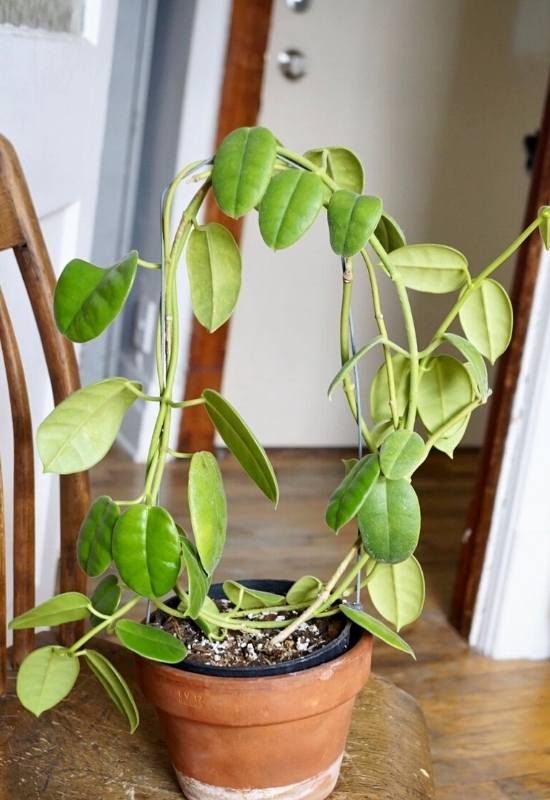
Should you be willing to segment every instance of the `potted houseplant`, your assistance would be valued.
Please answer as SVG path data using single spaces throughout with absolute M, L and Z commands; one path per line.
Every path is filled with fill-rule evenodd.
M 78 563 L 91 579 L 103 576 L 90 597 L 74 592 L 59 595 L 12 620 L 12 628 L 56 625 L 91 617 L 91 627 L 72 647 L 48 646 L 33 651 L 20 667 L 16 689 L 23 705 L 37 716 L 63 699 L 72 689 L 84 660 L 135 731 L 139 719 L 137 707 L 125 680 L 103 654 L 89 646 L 96 635 L 113 631 L 122 645 L 137 654 L 140 681 L 146 695 L 155 703 L 182 789 L 188 798 L 327 798 L 336 783 L 355 696 L 369 676 L 372 635 L 413 656 L 411 648 L 397 632 L 420 616 L 424 598 L 424 578 L 414 554 L 420 533 L 420 508 L 411 478 L 433 447 L 452 455 L 475 409 L 490 396 L 485 359 L 493 362 L 507 348 L 513 327 L 510 299 L 492 275 L 537 227 L 549 246 L 550 209 L 542 208 L 536 220 L 494 261 L 473 278 L 462 253 L 444 245 L 408 244 L 398 224 L 384 212 L 380 198 L 363 194 L 363 170 L 359 159 L 348 149 L 334 147 L 311 150 L 303 156 L 286 149 L 267 128 L 239 128 L 226 137 L 212 161 L 192 163 L 175 177 L 163 197 L 161 263 L 146 262 L 134 251 L 108 270 L 74 259 L 64 268 L 55 291 L 54 312 L 59 330 L 74 342 L 85 342 L 103 333 L 123 307 L 139 268 L 159 270 L 161 279 L 157 349 L 158 395 L 147 395 L 138 382 L 117 376 L 83 388 L 58 405 L 38 429 L 38 447 L 45 470 L 63 474 L 89 469 L 105 456 L 131 403 L 142 401 L 158 405 L 141 495 L 128 501 L 105 496 L 95 499 L 81 527 L 77 551 Z M 224 213 L 237 219 L 257 209 L 261 234 L 268 246 L 279 250 L 295 243 L 326 208 L 330 243 L 342 280 L 340 340 L 342 362 L 329 388 L 329 395 L 341 387 L 360 432 L 359 457 L 346 462 L 344 476 L 327 503 L 326 524 L 333 534 L 355 519 L 359 536 L 327 581 L 308 575 L 295 582 L 230 582 L 212 586 L 212 577 L 223 553 L 227 517 L 222 475 L 211 452 L 179 453 L 169 448 L 172 411 L 201 404 L 232 454 L 269 500 L 278 503 L 277 479 L 264 450 L 228 399 L 207 388 L 200 397 L 181 400 L 172 396 L 179 355 L 177 271 L 185 251 L 193 311 L 201 324 L 213 332 L 231 316 L 239 294 L 242 261 L 231 232 L 218 223 L 200 225 L 196 218 L 210 190 Z M 188 496 L 192 533 L 183 530 L 157 499 L 168 458 L 189 459 Z M 356 350 L 350 323 L 355 262 L 368 273 L 378 336 Z M 418 343 L 409 290 L 455 294 L 455 302 L 428 344 Z M 406 342 L 394 343 L 384 321 L 378 283 L 382 274 L 394 284 L 405 324 Z M 370 388 L 368 421 L 360 402 L 356 366 L 368 353 L 382 362 Z M 170 224 L 176 188 L 188 178 L 199 186 L 174 231 Z M 142 597 L 151 609 L 141 623 L 128 617 Z M 360 590 L 366 587 L 377 618 L 360 606 Z M 461 333 L 449 331 L 454 320 L 460 321 Z

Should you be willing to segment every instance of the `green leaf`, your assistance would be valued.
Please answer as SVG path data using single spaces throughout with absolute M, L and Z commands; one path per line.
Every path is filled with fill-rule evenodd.
M 139 724 L 139 712 L 131 691 L 123 677 L 107 658 L 95 650 L 87 649 L 83 653 L 86 662 L 120 713 L 128 719 L 130 733 L 134 733 Z
M 193 311 L 199 322 L 210 332 L 217 330 L 232 314 L 239 295 L 241 284 L 241 258 L 238 246 L 230 231 L 220 224 L 213 222 L 194 229 L 190 236 L 186 254 L 187 266 Z
M 323 185 L 319 176 L 297 169 L 289 169 L 274 175 L 270 182 L 259 208 L 259 226 L 262 237 L 267 245 L 277 250 L 289 247 L 301 238 L 314 222 L 323 204 Z
M 217 392 L 211 389 L 205 389 L 202 394 L 208 415 L 225 443 L 244 469 L 268 499 L 277 505 L 279 496 L 279 490 L 276 475 L 264 449 L 233 406 Z
M 318 167 L 325 165 L 326 174 L 337 183 L 341 189 L 345 189 L 357 193 L 362 193 L 364 184 L 364 170 L 360 160 L 351 150 L 339 147 L 330 147 L 310 150 L 303 155 Z
M 378 479 L 380 468 L 377 454 L 369 454 L 358 461 L 347 474 L 330 498 L 325 517 L 328 526 L 336 533 L 356 515 Z
M 440 437 L 435 441 L 434 446 L 437 449 L 447 454 L 452 459 L 455 449 L 461 441 L 467 429 L 470 420 L 471 414 L 468 414 L 454 431 L 446 436 Z
M 112 561 L 112 535 L 114 527 L 120 515 L 118 506 L 109 496 L 100 496 L 92 504 L 81 526 L 77 544 L 77 559 L 81 568 L 89 577 L 98 577 L 108 568 Z
M 248 609 L 265 607 L 266 608 L 279 606 L 285 603 L 285 597 L 274 593 L 258 590 L 244 586 L 236 581 L 229 580 L 224 582 L 223 589 L 226 596 L 233 604 L 236 608 L 245 610 Z
M 66 474 L 87 470 L 99 462 L 106 454 L 114 442 L 127 409 L 136 401 L 136 394 L 127 386 L 130 384 L 140 390 L 142 384 L 122 378 L 111 378 L 90 385 L 75 392 L 59 404 L 38 427 L 37 441 L 40 457 L 45 471 Z
M 464 364 L 450 356 L 434 356 L 421 376 L 418 393 L 418 410 L 422 421 L 430 433 L 435 432 L 472 401 L 473 397 L 473 388 L 472 379 Z M 447 435 L 454 433 L 461 426 L 459 422 Z
M 330 399 L 336 387 L 338 386 L 361 359 L 366 354 L 377 345 L 388 343 L 384 336 L 378 336 L 359 349 L 354 355 L 344 363 L 333 379 L 328 390 L 328 397 Z
M 67 648 L 56 646 L 46 646 L 31 652 L 24 660 L 18 672 L 16 687 L 17 695 L 22 705 L 38 717 L 45 711 L 56 705 L 69 694 L 75 683 L 79 673 L 79 661 L 77 657 L 72 655 Z
M 182 642 L 164 630 L 126 619 L 116 622 L 115 632 L 118 639 L 126 648 L 148 659 L 165 663 L 180 663 L 187 656 L 187 649 Z
M 128 508 L 121 516 L 115 528 L 113 536 L 113 556 L 120 576 L 127 586 L 139 595 L 153 599 L 166 594 L 175 584 L 181 569 L 180 537 L 173 519 L 163 507 L 138 504 Z
M 550 206 L 544 206 L 539 209 L 539 216 L 541 219 L 539 226 L 539 230 L 544 246 L 546 250 L 550 250 Z
M 389 253 L 406 245 L 406 239 L 402 230 L 396 221 L 392 217 L 385 213 L 383 213 L 376 229 L 375 234 L 385 251 Z
M 261 127 L 248 128 L 244 127 L 232 131 L 222 142 L 216 154 L 212 174 L 212 185 L 217 204 L 224 213 L 233 218 L 240 218 L 258 205 L 268 186 L 276 159 L 277 141 L 268 129 Z
M 214 600 L 207 595 L 204 600 L 200 613 L 195 620 L 196 623 L 199 627 L 207 636 L 216 638 L 222 636 L 221 628 L 205 618 L 204 614 L 207 613 L 212 617 L 219 616 L 220 612 Z M 180 610 L 187 611 L 186 605 L 180 606 Z
M 444 245 L 424 244 L 414 244 L 401 247 L 388 254 L 388 260 L 402 280 L 405 286 L 415 290 L 432 293 L 443 293 L 455 291 L 464 286 L 468 279 L 468 263 L 463 254 L 453 248 Z
M 331 247 L 336 254 L 345 257 L 351 257 L 360 251 L 366 244 L 369 238 L 374 232 L 381 217 L 382 209 L 382 202 L 379 197 L 361 195 L 345 190 L 341 190 L 333 194 L 328 207 L 328 221 Z
M 485 402 L 489 395 L 488 375 L 486 365 L 482 355 L 474 344 L 460 336 L 452 333 L 445 333 L 444 338 L 449 342 L 466 358 L 481 400 Z
M 317 578 L 313 576 L 307 575 L 298 579 L 290 588 L 286 595 L 286 602 L 291 605 L 312 602 L 318 596 L 322 589 L 324 584 Z
M 88 611 L 90 600 L 83 594 L 76 592 L 67 592 L 55 596 L 18 616 L 10 622 L 9 629 L 16 630 L 43 627 L 49 627 L 84 619 L 88 616 Z
M 61 333 L 74 342 L 87 342 L 100 335 L 114 320 L 122 308 L 134 283 L 137 267 L 138 255 L 137 251 L 132 251 L 123 260 L 108 269 L 104 269 L 77 258 L 69 262 L 61 273 L 54 293 L 54 315 L 57 326 Z
M 92 606 L 97 612 L 107 615 L 112 615 L 118 608 L 122 594 L 122 590 L 115 575 L 106 575 L 97 586 L 90 600 Z M 103 620 L 92 613 L 90 619 L 92 626 L 98 625 Z
M 182 555 L 187 573 L 188 581 L 188 601 L 185 609 L 188 616 L 193 619 L 197 618 L 203 608 L 209 587 L 209 578 L 201 565 L 199 556 L 192 544 L 187 538 L 184 532 L 178 527 L 180 531 L 182 550 Z
M 350 472 L 353 467 L 357 464 L 359 459 L 354 457 L 352 458 L 346 459 L 342 459 L 342 462 L 344 466 L 344 470 L 346 475 Z
M 420 564 L 414 556 L 410 556 L 407 560 L 397 564 L 377 564 L 368 583 L 368 589 L 370 597 L 377 611 L 396 627 L 398 631 L 403 627 L 415 621 L 420 615 L 423 608 L 425 596 L 425 582 Z
M 462 327 L 468 340 L 492 363 L 506 350 L 511 339 L 513 328 L 513 311 L 510 299 L 504 288 L 496 281 L 492 279 L 485 279 L 470 293 L 459 311 L 459 316 Z
M 381 477 L 369 493 L 358 514 L 358 522 L 365 551 L 377 561 L 385 563 L 395 563 L 406 560 L 414 551 L 417 545 L 420 531 L 420 509 L 417 496 L 411 484 L 406 479 L 390 480 Z
M 396 430 L 387 437 L 382 445 L 380 453 L 380 464 L 381 470 L 386 478 L 397 479 L 409 477 L 424 460 L 426 453 L 425 444 L 420 435 L 414 431 L 402 430 Z
M 222 556 L 226 537 L 227 519 L 227 508 L 222 476 L 216 459 L 210 452 L 198 452 L 193 454 L 190 465 L 188 481 L 188 500 L 192 525 L 196 545 L 203 567 L 209 576 L 213 573 Z
M 389 405 L 389 392 L 386 366 L 384 362 L 378 370 L 372 382 L 370 392 L 370 405 L 371 415 L 375 423 L 385 422 L 391 418 L 391 413 Z M 399 417 L 403 417 L 407 409 L 409 394 L 410 370 L 410 362 L 408 358 L 400 354 L 396 354 L 392 359 L 393 368 L 396 391 L 397 413 Z
M 414 652 L 408 643 L 383 623 L 365 612 L 353 608 L 345 604 L 341 604 L 339 609 L 353 622 L 387 644 L 396 649 L 404 652 L 415 658 Z
M 388 436 L 394 431 L 393 422 L 390 420 L 382 420 L 374 425 L 371 429 L 371 437 L 375 448 L 380 448 L 380 447 Z

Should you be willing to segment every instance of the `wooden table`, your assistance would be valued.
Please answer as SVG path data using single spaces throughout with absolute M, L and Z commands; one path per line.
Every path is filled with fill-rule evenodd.
M 11 676 L 8 694 L 0 700 L 0 800 L 182 800 L 160 734 L 154 711 L 144 702 L 140 702 L 142 717 L 141 725 L 132 737 L 127 733 L 124 723 L 91 674 L 83 669 L 76 688 L 67 700 L 37 720 L 21 708 L 15 696 L 15 678 Z M 435 797 L 432 781 L 428 734 L 422 713 L 414 700 L 395 686 L 374 676 L 358 699 L 351 733 L 344 759 L 341 778 L 330 800 L 422 800 Z M 113 645 L 105 644 L 111 658 L 127 676 L 133 671 L 126 653 Z M 128 681 L 138 694 L 133 673 Z

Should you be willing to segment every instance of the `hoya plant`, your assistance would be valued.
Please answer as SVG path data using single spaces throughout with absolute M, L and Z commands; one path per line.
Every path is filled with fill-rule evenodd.
M 381 198 L 364 193 L 364 170 L 356 154 L 342 147 L 315 148 L 302 155 L 287 149 L 266 127 L 239 128 L 226 137 L 212 160 L 190 164 L 175 177 L 164 194 L 161 226 L 162 262 L 147 262 L 134 251 L 107 269 L 76 258 L 64 268 L 55 291 L 54 312 L 58 329 L 73 342 L 86 342 L 102 334 L 124 307 L 139 268 L 158 271 L 160 304 L 156 353 L 158 394 L 147 394 L 140 383 L 121 376 L 81 388 L 57 406 L 38 428 L 38 448 L 45 471 L 64 474 L 90 469 L 108 454 L 128 407 L 137 402 L 153 403 L 157 408 L 140 496 L 129 500 L 102 496 L 94 500 L 81 526 L 77 548 L 78 564 L 92 580 L 103 576 L 89 597 L 76 591 L 60 594 L 13 620 L 12 629 L 56 625 L 90 618 L 89 630 L 70 647 L 46 646 L 32 652 L 20 667 L 16 689 L 23 705 L 38 716 L 70 693 L 84 660 L 135 731 L 139 712 L 124 678 L 91 643 L 97 635 L 112 631 L 124 647 L 148 659 L 177 664 L 187 657 L 185 645 L 163 628 L 128 618 L 141 599 L 170 616 L 193 620 L 211 640 L 223 639 L 229 631 L 275 628 L 274 647 L 310 618 L 342 614 L 386 643 L 413 656 L 412 649 L 397 632 L 420 616 L 424 599 L 424 578 L 415 553 L 421 528 L 420 506 L 412 479 L 433 447 L 452 456 L 474 411 L 485 403 L 490 394 L 486 361 L 493 363 L 509 345 L 513 322 L 510 298 L 493 274 L 538 227 L 548 248 L 550 241 L 550 209 L 546 207 L 507 249 L 474 277 L 462 252 L 446 245 L 408 244 L 398 223 L 385 212 Z M 229 319 L 237 303 L 241 281 L 241 253 L 231 233 L 221 223 L 199 223 L 200 208 L 211 191 L 221 211 L 232 219 L 256 213 L 265 245 L 276 250 L 290 247 L 304 235 L 322 211 L 326 212 L 329 244 L 342 285 L 340 333 L 341 363 L 328 389 L 329 396 L 341 389 L 361 434 L 361 457 L 345 462 L 345 474 L 326 504 L 326 526 L 334 535 L 353 520 L 359 536 L 326 581 L 308 574 L 297 581 L 285 597 L 250 589 L 230 580 L 223 585 L 231 604 L 222 609 L 208 596 L 209 588 L 225 547 L 227 510 L 221 471 L 212 452 L 175 452 L 169 444 L 173 414 L 178 409 L 201 405 L 223 441 L 261 492 L 276 506 L 279 496 L 277 478 L 263 448 L 235 408 L 219 392 L 206 388 L 199 397 L 183 399 L 173 396 L 180 352 L 177 272 L 185 255 L 192 308 L 199 322 L 212 333 Z M 158 499 L 166 463 L 170 458 L 189 460 L 187 494 L 191 530 L 184 530 Z M 355 273 L 359 268 L 367 271 L 378 336 L 356 349 L 349 329 Z M 410 292 L 453 295 L 452 305 L 428 343 L 418 341 Z M 406 327 L 405 341 L 396 342 L 387 328 L 381 304 L 380 280 L 392 282 Z M 366 357 L 381 361 L 370 388 L 368 415 L 363 413 L 357 390 L 357 365 Z M 175 193 L 184 180 L 199 187 L 174 229 L 171 222 Z M 355 587 L 367 589 L 376 617 L 351 601 Z

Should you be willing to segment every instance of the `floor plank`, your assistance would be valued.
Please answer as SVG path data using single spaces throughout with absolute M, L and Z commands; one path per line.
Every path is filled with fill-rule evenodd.
M 423 531 L 418 553 L 427 577 L 427 603 L 423 618 L 404 633 L 417 652 L 417 663 L 382 645 L 376 646 L 375 671 L 418 698 L 430 728 L 436 785 L 441 800 L 528 800 L 550 798 L 550 663 L 522 661 L 495 662 L 470 651 L 446 620 L 467 506 L 470 497 L 477 460 L 476 451 L 458 451 L 453 461 L 436 452 L 419 471 L 415 484 L 419 492 L 423 514 Z M 293 578 L 309 572 L 325 578 L 354 538 L 351 525 L 336 538 L 324 525 L 324 511 L 327 497 L 342 477 L 340 458 L 350 454 L 332 451 L 282 450 L 271 453 L 281 486 L 281 503 L 275 512 L 230 456 L 220 456 L 228 496 L 230 520 L 226 554 L 216 577 L 280 577 Z M 92 474 L 94 491 L 127 498 L 141 493 L 143 467 L 131 463 L 116 451 Z M 161 500 L 185 526 L 188 522 L 185 507 L 186 465 L 180 462 L 169 464 Z

